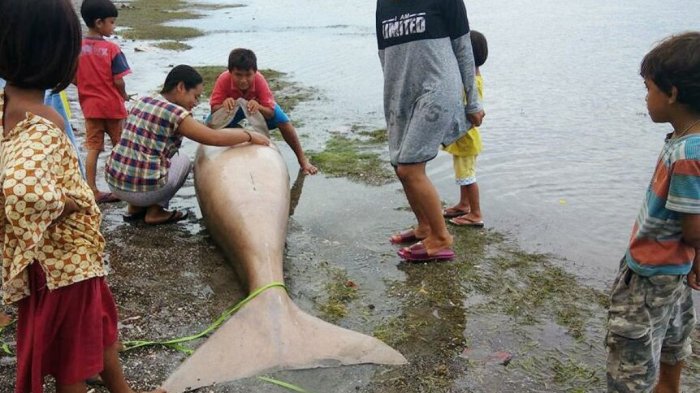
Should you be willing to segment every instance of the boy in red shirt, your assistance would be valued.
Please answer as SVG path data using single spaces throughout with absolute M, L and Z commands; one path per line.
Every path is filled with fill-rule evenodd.
M 87 157 L 86 162 L 86 179 L 98 203 L 120 201 L 110 193 L 98 191 L 96 183 L 97 160 L 100 152 L 104 150 L 104 135 L 108 134 L 113 146 L 120 140 L 123 122 L 127 115 L 124 103 L 128 98 L 123 77 L 131 72 L 125 57 L 118 46 L 103 38 L 113 35 L 118 10 L 110 0 L 84 0 L 81 7 L 81 15 L 88 28 L 88 33 L 83 39 L 76 79 L 80 103 L 85 119 Z
M 228 71 L 224 71 L 216 80 L 210 99 L 210 104 L 212 113 L 222 108 L 227 108 L 230 112 L 236 108 L 236 100 L 242 97 L 248 101 L 248 111 L 252 113 L 260 112 L 266 120 L 269 129 L 279 128 L 284 139 L 294 152 L 302 171 L 306 174 L 316 174 L 318 170 L 315 166 L 311 164 L 305 156 L 294 127 L 288 117 L 276 102 L 267 82 L 262 74 L 258 72 L 256 56 L 252 50 L 238 48 L 231 51 L 228 62 Z M 228 126 L 233 127 L 244 118 L 243 110 L 239 110 Z

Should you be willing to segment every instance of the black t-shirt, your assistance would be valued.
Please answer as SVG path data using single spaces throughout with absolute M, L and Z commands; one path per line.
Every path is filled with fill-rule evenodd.
M 381 50 L 391 46 L 418 40 L 444 38 L 456 39 L 469 32 L 469 25 L 465 6 L 463 0 L 377 0 L 376 21 L 378 48 Z

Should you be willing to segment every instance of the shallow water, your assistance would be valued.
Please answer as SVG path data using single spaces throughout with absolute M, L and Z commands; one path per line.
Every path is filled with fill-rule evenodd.
M 654 125 L 646 114 L 643 83 L 638 74 L 639 62 L 654 42 L 670 34 L 697 27 L 700 9 L 688 1 L 670 0 L 662 3 L 653 0 L 610 2 L 591 0 L 564 3 L 552 0 L 512 2 L 499 0 L 468 2 L 471 27 L 484 33 L 489 41 L 490 57 L 482 70 L 485 80 L 487 118 L 482 129 L 485 149 L 479 160 L 479 180 L 487 225 L 513 233 L 530 249 L 558 254 L 570 260 L 584 277 L 610 279 L 624 247 L 668 125 Z M 323 100 L 301 103 L 292 115 L 304 121 L 299 130 L 306 148 L 320 149 L 329 132 L 347 130 L 353 123 L 372 129 L 383 127 L 382 76 L 376 52 L 373 1 L 257 0 L 236 2 L 246 7 L 211 11 L 206 23 L 183 21 L 176 24 L 197 26 L 209 34 L 188 42 L 194 48 L 179 54 L 150 48 L 140 53 L 127 52 L 135 71 L 128 83 L 141 92 L 155 89 L 170 64 L 225 65 L 229 49 L 240 46 L 255 49 L 261 67 L 288 72 L 293 79 L 318 90 Z M 445 202 L 453 202 L 459 193 L 452 181 L 451 157 L 442 153 L 428 168 Z

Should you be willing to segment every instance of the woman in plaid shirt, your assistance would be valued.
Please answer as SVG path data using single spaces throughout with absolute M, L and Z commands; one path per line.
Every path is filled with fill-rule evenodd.
M 180 221 L 187 217 L 187 211 L 166 210 L 170 200 L 184 183 L 191 168 L 190 158 L 178 152 L 184 136 L 205 145 L 224 146 L 246 143 L 269 145 L 269 139 L 265 136 L 238 128 L 214 130 L 192 119 L 191 110 L 198 103 L 203 90 L 203 79 L 195 69 L 186 65 L 178 65 L 171 70 L 166 78 L 163 89 L 159 95 L 142 97 L 130 111 L 119 143 L 114 148 L 106 163 L 106 180 L 112 192 L 121 199 L 129 203 L 126 220 L 141 218 L 148 224 L 156 225 Z

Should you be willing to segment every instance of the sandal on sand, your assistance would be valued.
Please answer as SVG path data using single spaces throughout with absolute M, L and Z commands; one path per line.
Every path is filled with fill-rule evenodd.
M 390 243 L 395 244 L 402 244 L 416 242 L 422 240 L 416 237 L 414 229 L 409 229 L 395 234 L 390 237 Z
M 105 193 L 101 192 L 99 192 L 95 199 L 97 204 L 104 203 L 110 203 L 119 202 L 122 200 L 110 192 Z
M 450 208 L 443 209 L 442 214 L 444 218 L 452 218 L 468 214 L 471 212 L 468 210 L 466 211 L 452 207 L 448 207 Z
M 484 220 L 477 220 L 470 218 L 466 215 L 462 216 L 456 217 L 449 220 L 450 223 L 457 226 L 463 226 L 477 228 L 484 228 Z
M 448 248 L 441 250 L 434 254 L 430 255 L 428 253 L 422 242 L 419 242 L 411 246 L 400 249 L 397 253 L 402 259 L 408 262 L 442 261 L 449 261 L 454 259 L 456 255 L 452 249 Z
M 133 222 L 144 218 L 146 214 L 146 209 L 141 210 L 135 213 L 131 213 L 123 214 L 122 217 L 124 222 Z
M 174 223 L 186 219 L 188 215 L 188 211 L 173 210 L 168 217 L 160 221 L 152 222 L 145 221 L 146 224 L 151 225 L 161 225 L 165 224 Z

